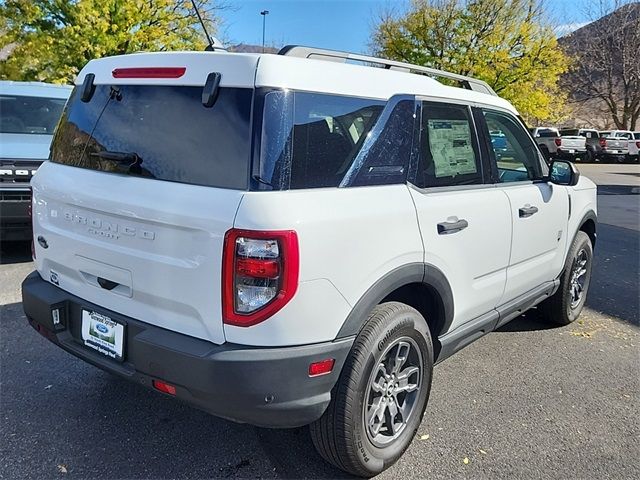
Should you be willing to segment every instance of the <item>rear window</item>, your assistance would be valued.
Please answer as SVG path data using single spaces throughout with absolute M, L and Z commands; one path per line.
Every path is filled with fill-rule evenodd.
M 263 124 L 261 136 L 261 152 L 259 166 L 259 182 L 277 190 L 330 187 L 337 187 L 348 171 L 353 161 L 380 115 L 386 102 L 378 100 L 315 93 L 284 91 L 270 91 L 264 96 Z
M 538 136 L 541 137 L 559 137 L 560 135 L 558 131 L 550 129 L 540 129 L 538 132 Z
M 52 135 L 63 110 L 66 100 L 64 99 L 41 97 L 0 95 L 0 133 L 21 134 L 31 134 Z
M 215 104 L 209 109 L 202 104 L 202 87 L 170 86 L 121 86 L 97 85 L 93 96 L 88 103 L 81 102 L 79 88 L 75 89 L 65 110 L 52 145 L 51 160 L 62 164 L 107 172 L 134 175 L 162 180 L 224 188 L 247 189 L 250 157 L 250 117 L 253 90 L 249 89 L 221 88 Z
M 571 129 L 563 129 L 561 130 L 560 131 L 560 135 L 563 136 L 576 136 L 580 135 L 584 136 L 584 132 L 580 132 L 579 130 Z

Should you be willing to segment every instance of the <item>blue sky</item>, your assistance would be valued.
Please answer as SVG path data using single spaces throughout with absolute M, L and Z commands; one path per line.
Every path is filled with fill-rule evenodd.
M 262 17 L 259 12 L 266 9 L 270 12 L 266 20 L 266 44 L 279 47 L 288 44 L 297 44 L 358 52 L 367 52 L 371 29 L 378 13 L 388 8 L 405 9 L 408 2 L 403 0 L 233 0 L 223 0 L 234 9 L 224 12 L 225 24 L 225 34 L 221 36 L 232 43 L 245 43 L 262 45 Z M 588 18 L 585 10 L 589 4 L 593 4 L 593 0 L 546 0 L 555 25 L 565 25 L 561 29 L 566 31 L 582 25 Z

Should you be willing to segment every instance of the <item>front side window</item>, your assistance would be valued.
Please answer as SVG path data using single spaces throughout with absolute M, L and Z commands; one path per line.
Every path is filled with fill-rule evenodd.
M 277 190 L 330 187 L 338 187 L 363 144 L 366 137 L 375 124 L 386 102 L 379 100 L 301 92 L 272 91 L 265 95 L 263 111 L 259 173 L 259 182 Z
M 423 188 L 430 187 L 477 184 L 482 183 L 482 169 L 474 130 L 469 109 L 467 106 L 434 102 L 423 102 L 420 143 L 420 149 L 416 185 Z M 492 133 L 492 141 L 496 141 L 497 149 L 502 143 L 502 132 L 496 128 Z
M 493 140 L 492 134 L 492 144 L 493 160 L 496 165 L 500 182 L 509 182 L 541 179 L 544 174 L 537 149 L 527 132 L 518 122 L 509 115 L 489 110 L 482 110 L 490 132 L 500 131 L 503 136 L 503 142 L 498 149 Z
M 0 133 L 15 134 L 29 134 L 52 135 L 62 112 L 66 101 L 66 99 L 26 96 L 0 95 Z

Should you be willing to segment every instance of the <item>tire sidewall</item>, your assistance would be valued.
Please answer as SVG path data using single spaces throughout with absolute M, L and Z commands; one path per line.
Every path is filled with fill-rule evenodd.
M 421 422 L 429 395 L 431 386 L 433 362 L 433 351 L 431 339 L 426 323 L 418 312 L 407 306 L 385 324 L 370 346 L 369 353 L 357 384 L 357 404 L 354 409 L 353 434 L 354 448 L 362 466 L 373 473 L 379 473 L 395 462 L 404 452 L 411 442 Z M 412 413 L 408 423 L 401 435 L 392 443 L 382 448 L 378 447 L 371 442 L 364 427 L 364 404 L 367 400 L 368 394 L 368 383 L 373 370 L 377 365 L 383 354 L 391 344 L 403 337 L 408 337 L 416 341 L 423 364 L 423 370 L 421 374 L 421 388 L 415 409 Z

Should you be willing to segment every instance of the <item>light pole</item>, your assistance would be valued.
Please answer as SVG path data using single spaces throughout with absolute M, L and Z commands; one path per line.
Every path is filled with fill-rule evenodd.
M 263 20 L 262 39 L 262 53 L 266 52 L 265 51 L 265 35 L 266 21 L 266 17 L 269 13 L 269 11 L 268 10 L 264 10 L 259 13 L 263 16 Z

